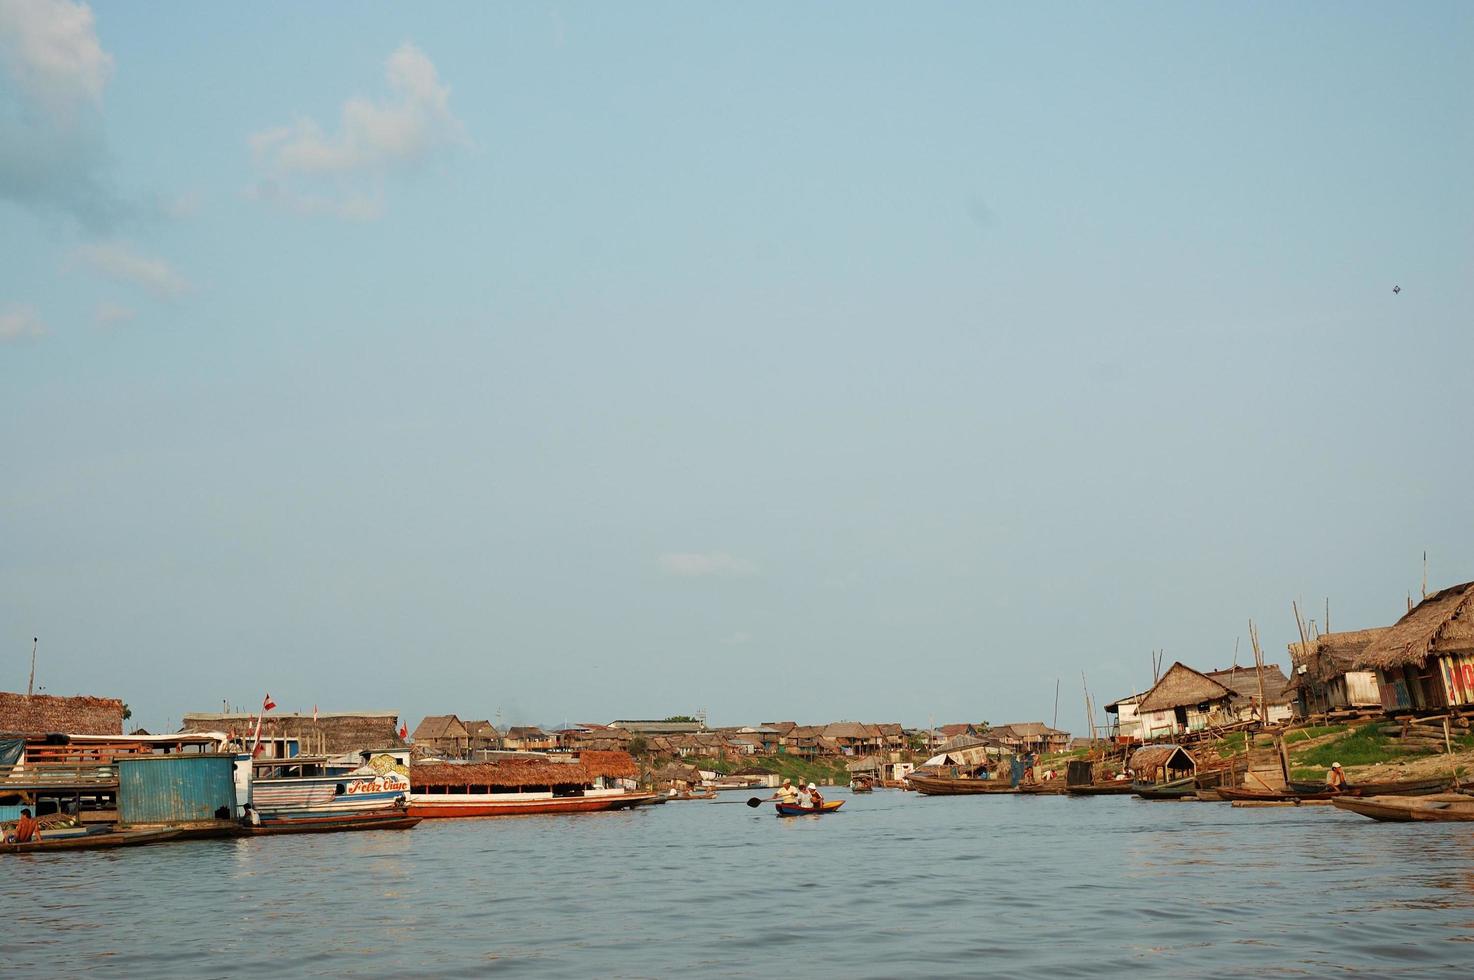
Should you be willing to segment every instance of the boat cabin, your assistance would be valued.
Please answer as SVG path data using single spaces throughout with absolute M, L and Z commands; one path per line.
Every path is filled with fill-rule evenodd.
M 1195 777 L 1197 765 L 1191 754 L 1181 747 L 1174 744 L 1144 746 L 1131 755 L 1129 766 L 1134 773 L 1134 781 L 1143 784 L 1164 784 Z

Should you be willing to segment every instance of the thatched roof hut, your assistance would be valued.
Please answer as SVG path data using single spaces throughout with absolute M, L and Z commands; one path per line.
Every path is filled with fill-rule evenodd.
M 1152 773 L 1164 769 L 1170 771 L 1195 771 L 1197 765 L 1195 760 L 1188 751 L 1175 744 L 1148 745 L 1137 750 L 1130 758 L 1129 767 L 1137 773 Z
M 85 696 L 65 697 L 41 694 L 28 695 L 16 693 L 0 692 L 0 732 L 24 735 L 36 735 L 52 733 L 122 735 L 124 704 L 120 699 Z
M 1386 632 L 1386 627 L 1353 631 L 1347 631 L 1323 634 L 1312 640 L 1308 646 L 1298 642 L 1288 644 L 1293 673 L 1290 687 L 1297 688 L 1308 682 L 1324 684 L 1356 668 L 1356 662 L 1374 640 Z M 1303 675 L 1298 668 L 1303 665 L 1306 669 Z
M 1144 697 L 1138 705 L 1138 713 L 1165 711 L 1180 707 L 1200 705 L 1217 701 L 1230 701 L 1235 693 L 1223 684 L 1177 661 L 1167 671 Z
M 1408 665 L 1422 667 L 1430 657 L 1453 654 L 1474 655 L 1474 581 L 1447 588 L 1428 596 L 1394 624 L 1384 630 L 1368 644 L 1355 661 L 1356 666 L 1386 670 Z

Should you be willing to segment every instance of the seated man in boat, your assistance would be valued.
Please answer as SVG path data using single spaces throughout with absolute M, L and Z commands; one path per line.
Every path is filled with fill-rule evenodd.
M 807 789 L 807 801 L 805 805 L 814 810 L 821 810 L 823 806 L 823 799 L 814 783 L 809 783 Z
M 39 824 L 33 817 L 30 808 L 23 808 L 21 812 L 11 839 L 15 843 L 29 843 L 40 840 Z
M 1340 792 L 1345 791 L 1348 787 L 1348 782 L 1340 762 L 1334 762 L 1326 777 L 1326 785 L 1328 789 L 1334 792 Z
M 791 779 L 785 778 L 777 793 L 777 798 L 778 802 L 791 805 L 796 805 L 799 801 L 799 792 L 792 784 Z

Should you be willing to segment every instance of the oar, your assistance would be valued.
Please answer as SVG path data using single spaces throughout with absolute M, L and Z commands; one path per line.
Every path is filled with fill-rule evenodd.
M 772 797 L 765 800 L 754 797 L 746 800 L 746 805 L 751 808 L 758 808 L 762 803 L 774 801 L 778 797 Z

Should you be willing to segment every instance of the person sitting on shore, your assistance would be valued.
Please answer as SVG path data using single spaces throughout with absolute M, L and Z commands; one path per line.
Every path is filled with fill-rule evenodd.
M 34 819 L 29 808 L 23 808 L 13 834 L 12 841 L 19 844 L 40 841 L 39 823 Z
M 823 799 L 814 783 L 809 783 L 807 789 L 808 801 L 807 805 L 811 809 L 818 811 L 823 808 Z
M 1333 792 L 1344 792 L 1348 787 L 1348 781 L 1340 762 L 1334 762 L 1326 777 L 1326 787 Z
M 784 778 L 781 786 L 777 792 L 776 800 L 784 804 L 793 805 L 797 804 L 799 800 L 799 792 L 792 784 L 791 778 Z

